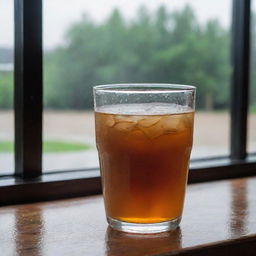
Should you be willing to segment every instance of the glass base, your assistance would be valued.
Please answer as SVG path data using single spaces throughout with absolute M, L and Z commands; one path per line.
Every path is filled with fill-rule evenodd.
M 164 232 L 176 229 L 178 227 L 182 217 L 178 217 L 172 220 L 163 222 L 155 223 L 144 224 L 134 223 L 130 223 L 117 220 L 107 216 L 107 220 L 109 224 L 113 229 L 125 232 L 134 233 L 140 233 L 144 234 L 157 233 Z

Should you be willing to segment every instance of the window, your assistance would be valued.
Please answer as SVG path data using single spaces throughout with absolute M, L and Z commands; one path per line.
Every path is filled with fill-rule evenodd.
M 0 1 L 0 34 L 2 35 L 0 38 L 0 175 L 8 174 L 12 174 L 14 171 L 14 154 L 13 150 L 14 146 L 14 127 L 13 102 L 13 48 L 14 44 L 13 40 L 14 36 L 13 31 L 13 24 L 14 20 L 13 13 L 14 6 L 12 1 Z
M 251 69 L 250 67 L 251 73 L 250 82 L 251 84 L 249 101 L 250 101 L 249 109 L 248 138 L 248 152 L 251 153 L 256 153 L 256 74 L 255 70 L 256 64 L 256 0 L 252 1 L 252 6 L 251 27 Z
M 246 140 L 248 93 L 248 71 L 249 56 L 248 52 L 250 1 L 233 0 L 233 13 L 232 17 L 233 29 L 230 34 L 230 24 L 231 2 L 227 0 L 219 8 L 226 9 L 223 22 L 207 21 L 204 14 L 197 10 L 206 4 L 199 0 L 197 5 L 193 1 L 173 1 L 173 6 L 177 5 L 176 11 L 169 6 L 160 7 L 152 2 L 145 7 L 139 7 L 142 1 L 136 1 L 137 5 L 129 4 L 130 14 L 125 18 L 121 8 L 124 4 L 117 0 L 120 11 L 105 8 L 102 13 L 97 13 L 98 7 L 96 2 L 91 5 L 95 21 L 91 21 L 86 14 L 79 19 L 75 12 L 71 12 L 69 8 L 80 9 L 77 4 L 69 5 L 55 1 L 41 0 L 29 2 L 22 0 L 15 2 L 15 170 L 16 180 L 12 175 L 0 181 L 0 189 L 5 190 L 7 196 L 1 202 L 19 202 L 58 198 L 96 193 L 100 192 L 100 180 L 96 161 L 86 168 L 86 164 L 77 165 L 76 155 L 71 165 L 63 164 L 62 160 L 80 153 L 70 151 L 82 147 L 82 158 L 88 150 L 84 131 L 93 130 L 92 113 L 90 118 L 86 119 L 83 104 L 88 104 L 89 109 L 92 105 L 92 97 L 89 90 L 85 92 L 84 87 L 76 88 L 77 84 L 88 83 L 88 86 L 101 83 L 120 82 L 133 82 L 173 82 L 172 77 L 179 83 L 190 83 L 191 77 L 200 84 L 208 84 L 207 90 L 198 89 L 198 108 L 219 110 L 211 113 L 198 113 L 198 124 L 195 142 L 195 148 L 199 153 L 194 153 L 189 180 L 191 182 L 242 176 L 255 174 L 256 160 L 252 157 L 246 157 Z M 73 25 L 68 24 L 69 29 L 65 41 L 59 40 L 56 33 L 50 32 L 49 27 L 64 23 L 58 20 L 70 13 L 75 15 L 70 17 Z M 44 64 L 42 60 L 42 23 L 43 11 L 55 10 L 53 14 L 59 13 L 53 21 L 45 14 Z M 171 61 L 175 62 L 177 70 L 171 70 L 160 65 Z M 232 46 L 232 69 L 228 62 L 230 45 Z M 219 82 L 222 86 L 220 90 L 212 89 L 211 85 Z M 44 163 L 42 159 L 43 153 L 42 149 L 43 141 L 42 127 L 44 127 Z M 92 142 L 89 147 L 96 160 L 95 148 Z M 147 66 L 153 55 L 156 66 Z M 181 28 L 177 29 L 176 25 L 184 26 L 185 32 L 179 35 Z M 44 81 L 44 124 L 43 121 L 43 100 L 42 93 Z M 187 58 L 191 52 L 200 58 Z M 169 33 L 174 33 L 171 39 L 164 36 Z M 219 125 L 220 119 L 224 120 L 224 128 Z M 230 102 L 231 110 L 229 115 L 227 102 Z M 208 43 L 212 52 L 205 50 Z M 185 66 L 183 74 L 177 71 Z M 108 48 L 116 50 L 111 55 Z M 209 58 L 215 62 L 203 62 Z M 184 5 L 185 2 L 191 3 L 191 7 Z M 81 46 L 89 48 L 79 51 Z M 231 128 L 227 123 L 231 117 Z M 203 134 L 207 139 L 200 141 Z M 60 147 L 62 156 L 57 154 Z M 172 72 L 168 80 L 165 76 Z M 207 80 L 212 73 L 212 81 Z M 93 132 L 88 137 L 93 140 Z M 63 14 L 59 9 L 68 11 Z M 44 165 L 44 174 L 42 170 L 42 161 Z M 139 32 L 132 38 L 132 33 Z M 81 135 L 76 131 L 81 128 Z M 87 41 L 83 42 L 86 33 Z M 200 153 L 200 142 L 203 146 Z M 216 3 L 212 3 L 212 11 Z M 198 21 L 194 18 L 198 14 Z M 112 38 L 114 32 L 117 37 Z M 201 74 L 198 70 L 205 70 Z M 206 134 L 201 132 L 205 128 Z M 148 38 L 145 42 L 145 33 Z M 86 51 L 89 55 L 83 56 Z M 43 65 L 45 74 L 43 78 Z M 216 15 L 221 11 L 216 10 Z M 210 151 L 205 150 L 205 145 Z M 222 57 L 218 57 L 221 51 Z M 70 128 L 65 127 L 68 123 Z M 155 41 L 151 42 L 153 36 Z M 201 39 L 199 44 L 197 38 Z
M 99 0 L 94 2 L 88 1 L 74 0 L 72 7 L 69 2 L 43 0 L 44 68 L 44 150 L 43 167 L 44 171 L 88 168 L 99 167 L 95 143 L 92 98 L 92 86 L 105 83 L 154 82 L 192 84 L 197 86 L 197 110 L 192 159 L 217 156 L 228 156 L 230 131 L 229 123 L 230 81 L 231 76 L 230 53 L 231 1 L 227 0 L 217 3 L 212 3 L 209 9 L 209 3 L 189 0 L 167 2 L 155 0 L 150 2 L 141 0 L 131 2 L 114 0 L 110 1 L 106 9 L 102 9 L 103 1 Z M 208 9 L 214 11 L 204 12 Z
M 85 63 L 91 62 L 82 55 L 77 53 L 85 48 L 82 44 L 74 49 L 72 38 L 78 35 L 71 36 L 72 31 L 81 18 L 83 10 L 82 8 L 88 5 L 90 1 L 83 1 L 75 0 L 71 7 L 69 2 L 45 0 L 43 2 L 43 23 L 44 32 L 43 48 L 44 60 L 43 64 L 44 70 L 44 111 L 43 134 L 44 138 L 43 171 L 47 172 L 76 169 L 94 168 L 99 166 L 97 153 L 94 136 L 94 117 L 92 109 L 92 100 L 88 104 L 88 99 L 92 98 L 92 91 L 87 89 L 92 85 L 93 81 L 85 78 L 86 68 Z M 55 16 L 58 11 L 58 17 Z

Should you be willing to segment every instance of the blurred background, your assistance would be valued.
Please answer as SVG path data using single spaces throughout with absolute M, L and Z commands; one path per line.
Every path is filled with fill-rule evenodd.
M 228 0 L 207 2 L 203 0 L 175 0 L 171 1 L 157 0 L 138 0 L 134 1 L 116 0 L 103 1 L 73 0 L 72 4 L 59 0 L 43 0 L 44 86 L 44 148 L 43 165 L 44 171 L 89 168 L 99 167 L 95 143 L 92 89 L 92 85 L 111 83 L 125 83 L 134 82 L 191 84 L 197 86 L 197 110 L 195 124 L 193 159 L 229 155 L 230 117 L 229 111 L 231 67 L 230 62 L 232 1 Z M 13 119 L 13 58 L 14 32 L 13 1 L 3 0 L 0 4 L 0 32 L 1 36 L 0 41 L 0 173 L 12 173 L 14 168 L 13 153 L 14 124 Z M 256 152 L 256 31 L 255 22 L 256 4 L 253 0 L 252 19 L 251 84 L 248 147 L 248 152 Z

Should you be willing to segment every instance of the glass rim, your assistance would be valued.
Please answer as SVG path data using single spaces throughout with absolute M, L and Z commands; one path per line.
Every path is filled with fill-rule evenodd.
M 192 91 L 192 92 L 196 90 L 196 87 L 191 85 L 176 84 L 162 83 L 120 83 L 118 84 L 105 84 L 93 86 L 93 90 L 98 92 L 115 93 L 172 93 L 185 92 Z

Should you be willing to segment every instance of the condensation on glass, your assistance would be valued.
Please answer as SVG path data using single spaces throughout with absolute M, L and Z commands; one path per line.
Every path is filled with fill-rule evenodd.
M 99 84 L 122 83 L 168 83 L 193 84 L 197 86 L 197 113 L 195 122 L 194 145 L 192 155 L 193 159 L 214 156 L 229 155 L 229 103 L 230 99 L 229 88 L 231 70 L 230 63 L 230 35 L 232 4 L 232 0 L 206 2 L 187 0 L 160 1 L 156 0 L 150 2 L 145 0 L 129 1 L 110 0 L 107 6 L 103 0 L 91 1 L 74 0 L 71 5 L 60 0 L 43 0 L 44 20 L 44 162 L 44 171 L 79 168 L 98 167 L 94 129 L 92 86 Z
M 177 228 L 181 219 L 191 151 L 192 147 L 195 98 L 196 89 L 192 86 L 165 84 L 117 84 L 98 86 L 94 87 L 96 139 L 100 162 L 100 169 L 106 214 L 109 225 L 118 230 L 139 233 L 161 232 Z

